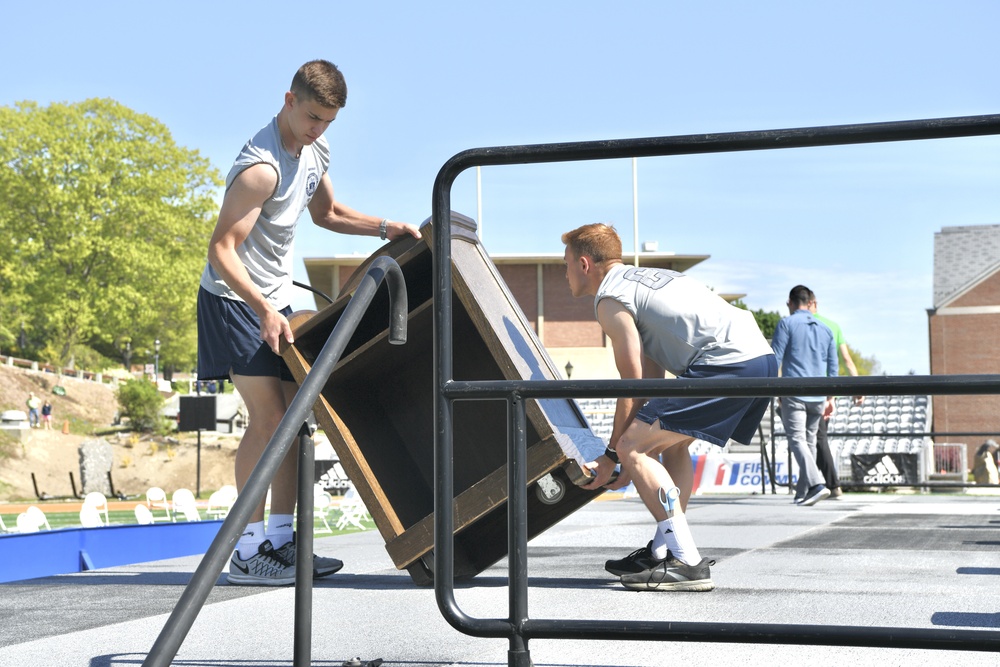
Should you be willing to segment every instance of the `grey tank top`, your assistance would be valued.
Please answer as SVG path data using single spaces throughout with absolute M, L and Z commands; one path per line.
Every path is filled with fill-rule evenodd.
M 309 203 L 329 165 L 330 155 L 327 140 L 322 136 L 310 146 L 304 146 L 298 160 L 283 147 L 276 117 L 263 128 L 243 147 L 226 179 L 226 191 L 230 188 L 238 175 L 251 166 L 262 163 L 271 165 L 279 177 L 274 193 L 264 204 L 259 217 L 247 238 L 237 249 L 237 254 L 247 270 L 252 281 L 266 299 L 279 310 L 289 305 L 291 301 L 295 230 L 297 221 Z M 209 292 L 229 299 L 242 300 L 207 262 L 199 284 Z
M 693 365 L 730 365 L 773 353 L 750 312 L 731 305 L 699 282 L 681 273 L 663 269 L 615 265 L 604 278 L 595 297 L 595 310 L 602 299 L 609 298 L 618 301 L 630 312 L 635 320 L 645 354 L 677 377 Z

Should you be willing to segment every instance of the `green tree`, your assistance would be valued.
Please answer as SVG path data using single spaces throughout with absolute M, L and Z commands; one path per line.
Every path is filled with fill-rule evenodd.
M 882 371 L 880 362 L 874 356 L 866 357 L 849 344 L 847 345 L 856 368 L 860 376 L 879 375 Z M 839 375 L 847 375 L 849 374 L 844 364 L 841 362 L 840 367 Z
M 147 432 L 163 430 L 165 420 L 160 413 L 165 401 L 155 385 L 150 381 L 133 379 L 119 386 L 115 393 L 120 407 L 122 415 L 128 417 L 134 430 Z
M 220 175 L 198 152 L 177 146 L 163 123 L 108 99 L 91 99 L 78 103 L 41 106 L 29 101 L 0 109 L 0 239 L 0 332 L 19 331 L 23 322 L 27 343 L 21 353 L 32 353 L 52 363 L 71 363 L 74 347 L 83 344 L 109 359 L 120 359 L 119 341 L 130 338 L 134 348 L 162 340 L 161 362 L 190 367 L 196 355 L 195 295 L 214 218 Z

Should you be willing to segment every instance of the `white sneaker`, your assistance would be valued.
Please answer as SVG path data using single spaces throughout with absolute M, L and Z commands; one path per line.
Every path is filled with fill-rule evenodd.
M 343 562 L 336 558 L 324 557 L 313 554 L 313 574 L 314 578 L 321 578 L 335 573 L 343 568 Z M 297 549 L 294 538 L 275 551 L 281 558 L 294 565 L 296 558 Z
M 270 541 L 266 540 L 258 547 L 258 553 L 248 559 L 244 560 L 240 557 L 238 550 L 234 552 L 230 562 L 229 572 L 227 578 L 227 583 L 239 585 L 274 586 L 290 585 L 295 583 L 295 568 L 294 563 L 287 560 L 274 550 Z

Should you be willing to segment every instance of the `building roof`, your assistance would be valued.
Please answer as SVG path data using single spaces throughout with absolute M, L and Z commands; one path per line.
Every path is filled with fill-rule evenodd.
M 369 256 L 358 254 L 305 258 L 304 261 L 310 286 L 331 286 L 334 267 L 338 267 L 353 270 L 367 260 Z M 658 252 L 638 252 L 640 266 L 669 269 L 680 272 L 686 272 L 692 267 L 708 259 L 711 255 L 680 255 L 670 252 Z M 499 267 L 506 265 L 562 265 L 564 257 L 562 253 L 514 253 L 510 254 L 490 254 L 490 259 Z M 626 253 L 623 258 L 628 265 L 634 262 L 635 253 Z
M 934 251 L 933 304 L 935 309 L 945 306 L 1000 269 L 1000 225 L 980 225 L 944 227 L 934 235 Z

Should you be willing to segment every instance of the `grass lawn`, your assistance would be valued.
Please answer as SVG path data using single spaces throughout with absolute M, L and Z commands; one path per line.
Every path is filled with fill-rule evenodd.
M 81 526 L 79 512 L 46 512 L 46 517 L 52 529 L 65 528 L 77 528 Z M 340 511 L 334 510 L 327 515 L 327 521 L 334 532 L 328 532 L 321 519 L 317 516 L 314 523 L 317 536 L 323 536 L 357 532 L 357 528 L 352 527 L 346 530 L 338 530 L 334 528 Z M 138 522 L 133 511 L 119 510 L 109 512 L 110 525 L 136 525 Z M 16 531 L 17 514 L 2 514 L 2 521 L 9 531 Z M 374 524 L 370 518 L 361 522 L 368 529 L 374 528 Z M 162 511 L 153 513 L 157 516 L 163 516 Z M 205 513 L 201 512 L 202 519 L 208 519 Z

